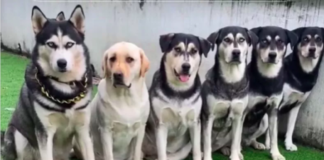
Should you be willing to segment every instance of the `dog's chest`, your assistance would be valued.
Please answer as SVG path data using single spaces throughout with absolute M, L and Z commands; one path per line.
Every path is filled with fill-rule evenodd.
M 302 92 L 296 89 L 292 88 L 289 84 L 285 84 L 284 86 L 284 90 L 283 103 L 281 106 L 281 107 L 285 107 L 285 106 L 297 103 L 302 103 L 306 100 L 310 93 L 311 92 Z
M 185 127 L 185 128 L 191 125 L 198 120 L 200 113 L 201 109 L 202 101 L 200 97 L 197 98 L 199 99 L 194 100 L 198 95 L 188 99 L 183 100 L 169 99 L 166 98 L 162 99 L 159 97 L 153 97 L 152 100 L 152 107 L 160 123 L 166 124 L 167 125 L 171 128 L 177 127 Z
M 71 109 L 67 109 L 63 112 L 59 112 L 47 110 L 44 106 L 35 101 L 33 102 L 34 104 L 35 111 L 42 125 L 48 130 L 56 132 L 56 135 L 68 136 L 74 132 L 75 128 L 81 127 L 89 123 L 90 119 L 89 120 L 90 114 L 90 108 L 86 107 L 82 109 L 75 109 L 85 105 L 90 101 L 91 95 L 92 94 L 88 93 L 85 98 L 84 98 L 75 104 L 74 105 Z M 44 104 L 51 107 L 56 108 L 60 107 L 49 101 L 43 97 L 41 96 L 36 96 L 36 98 Z M 63 133 L 58 133 L 58 132 L 62 132 Z
M 206 96 L 206 98 L 209 115 L 210 116 L 214 118 L 214 128 L 219 128 L 230 127 L 231 125 L 231 121 L 234 117 L 235 116 L 243 113 L 246 108 L 248 101 L 248 96 L 243 97 L 239 99 L 227 100 L 218 98 L 211 94 Z
M 256 107 L 263 107 L 261 108 L 265 109 L 269 107 L 279 105 L 282 100 L 283 96 L 283 93 L 278 94 L 274 94 L 270 96 L 266 96 L 258 94 L 251 93 L 249 94 L 248 109 L 254 109 Z M 263 105 L 260 105 L 261 104 Z

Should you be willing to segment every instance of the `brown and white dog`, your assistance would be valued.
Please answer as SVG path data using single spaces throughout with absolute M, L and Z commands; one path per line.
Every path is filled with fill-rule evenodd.
M 98 86 L 98 92 L 90 104 L 93 108 L 92 113 L 91 128 L 94 146 L 96 160 L 138 160 L 142 159 L 142 144 L 145 132 L 146 121 L 147 121 L 150 109 L 149 104 L 149 97 L 148 90 L 145 83 L 145 74 L 149 68 L 149 62 L 143 50 L 134 44 L 126 42 L 119 42 L 110 47 L 104 54 L 102 66 L 105 76 L 105 78 L 101 80 Z

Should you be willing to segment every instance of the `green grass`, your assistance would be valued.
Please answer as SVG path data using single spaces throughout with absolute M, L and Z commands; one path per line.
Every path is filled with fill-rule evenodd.
M 25 67 L 28 63 L 29 59 L 15 55 L 10 54 L 2 51 L 1 56 L 1 130 L 4 130 L 7 126 L 9 120 L 13 110 L 7 110 L 11 108 L 14 109 L 18 99 L 19 94 L 24 78 Z M 283 143 L 280 142 L 280 147 L 281 153 L 285 156 L 287 160 L 324 160 L 324 153 L 315 149 L 299 145 L 298 152 L 289 152 L 285 151 L 283 147 Z M 244 148 L 243 153 L 245 160 L 270 160 L 269 151 L 257 151 L 250 148 Z M 229 158 L 217 153 L 213 156 L 215 160 L 226 160 Z

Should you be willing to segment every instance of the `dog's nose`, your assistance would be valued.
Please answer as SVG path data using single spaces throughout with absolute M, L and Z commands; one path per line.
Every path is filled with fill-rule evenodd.
M 270 52 L 268 56 L 270 59 L 275 59 L 277 55 L 275 52 Z
M 309 48 L 309 53 L 315 53 L 316 49 L 317 48 Z
M 238 50 L 234 50 L 232 53 L 233 56 L 235 57 L 239 57 L 241 52 Z
M 113 76 L 114 80 L 117 81 L 122 81 L 123 79 L 123 74 L 121 73 L 114 73 Z
M 59 59 L 57 62 L 57 66 L 61 69 L 65 69 L 67 64 L 67 61 L 64 59 Z
M 189 71 L 191 66 L 190 65 L 189 63 L 184 63 L 183 65 L 182 63 L 182 68 L 183 72 L 188 72 Z

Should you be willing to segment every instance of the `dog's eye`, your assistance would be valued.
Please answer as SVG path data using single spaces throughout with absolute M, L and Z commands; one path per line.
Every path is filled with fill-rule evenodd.
M 283 41 L 279 39 L 279 40 L 276 41 L 280 44 L 284 43 L 283 42 Z
M 192 49 L 191 48 L 190 53 L 193 54 L 197 53 L 197 50 L 196 49 Z
M 304 38 L 303 39 L 304 42 L 308 42 L 309 39 L 306 37 Z
M 239 38 L 239 42 L 241 43 L 245 41 L 245 39 L 243 38 Z
M 267 43 L 268 45 L 268 41 L 266 40 L 262 40 L 261 43 L 262 44 L 266 45 Z
M 71 42 L 67 42 L 69 43 L 66 43 L 65 47 L 66 49 L 70 48 L 75 44 Z
M 317 37 L 316 40 L 316 42 L 321 42 L 323 40 L 319 37 Z
M 56 44 L 53 42 L 47 42 L 46 45 L 51 48 L 56 48 Z
M 112 57 L 108 60 L 111 62 L 115 62 L 116 58 L 117 57 Z
M 226 38 L 225 37 L 224 42 L 229 43 L 231 42 L 231 39 L 230 38 Z
M 181 52 L 181 48 L 177 47 L 173 49 L 177 52 Z
M 127 63 L 130 63 L 134 61 L 135 60 L 131 57 L 127 57 L 126 59 Z

